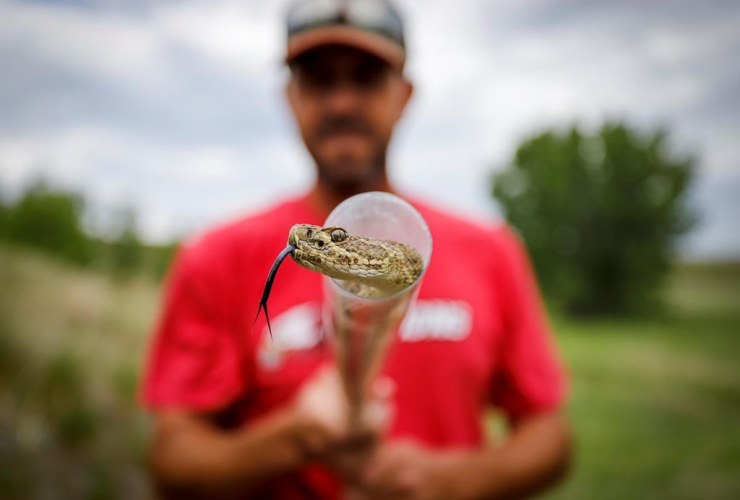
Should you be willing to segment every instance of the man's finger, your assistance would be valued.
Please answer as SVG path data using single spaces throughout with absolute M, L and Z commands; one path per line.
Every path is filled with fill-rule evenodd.
M 388 377 L 379 377 L 372 385 L 369 398 L 364 407 L 362 417 L 362 424 L 367 428 L 374 431 L 378 434 L 382 434 L 386 432 L 390 426 L 394 415 L 394 411 L 393 398 L 395 394 L 395 383 Z

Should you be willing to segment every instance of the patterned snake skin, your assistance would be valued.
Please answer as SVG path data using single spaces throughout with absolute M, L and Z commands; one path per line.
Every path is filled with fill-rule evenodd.
M 291 255 L 295 262 L 306 268 L 343 281 L 344 288 L 362 297 L 376 297 L 390 295 L 404 289 L 416 281 L 423 269 L 423 261 L 419 253 L 412 247 L 402 243 L 352 235 L 342 228 L 336 227 L 324 227 L 302 224 L 292 226 L 287 244 L 296 246 Z

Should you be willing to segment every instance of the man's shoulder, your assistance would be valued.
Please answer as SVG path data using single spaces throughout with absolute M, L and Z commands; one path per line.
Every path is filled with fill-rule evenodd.
M 286 225 L 291 225 L 297 211 L 300 198 L 287 198 L 209 228 L 187 239 L 182 246 L 185 251 L 197 260 L 199 256 L 207 256 L 209 260 L 217 256 L 226 256 L 236 251 L 242 251 L 247 247 L 260 248 L 264 243 L 273 241 L 277 238 L 283 239 L 287 238 Z

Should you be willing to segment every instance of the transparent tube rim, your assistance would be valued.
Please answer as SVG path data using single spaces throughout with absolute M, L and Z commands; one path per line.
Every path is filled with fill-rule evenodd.
M 394 202 L 400 202 L 410 208 L 414 216 L 420 223 L 420 225 L 429 242 L 429 250 L 428 254 L 424 260 L 424 265 L 422 271 L 413 283 L 401 290 L 390 295 L 369 298 L 365 297 L 361 297 L 343 288 L 336 279 L 324 275 L 324 279 L 330 281 L 333 287 L 346 298 L 371 302 L 380 302 L 400 297 L 410 290 L 414 290 L 418 285 L 427 271 L 433 250 L 433 241 L 431 233 L 425 220 L 416 208 L 407 201 L 396 195 L 389 193 L 378 191 L 371 191 L 356 195 L 343 201 L 333 209 L 327 218 L 324 225 L 326 226 L 331 218 L 340 208 L 351 200 L 355 202 L 360 198 L 371 196 L 377 196 L 386 197 Z

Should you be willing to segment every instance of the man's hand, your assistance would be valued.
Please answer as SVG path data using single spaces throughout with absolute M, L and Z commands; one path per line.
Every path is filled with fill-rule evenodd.
M 514 424 L 510 437 L 503 446 L 478 449 L 434 450 L 410 440 L 393 441 L 380 445 L 363 468 L 352 498 L 363 499 L 385 498 L 402 500 L 465 499 L 506 499 L 523 498 L 542 490 L 562 477 L 567 469 L 569 454 L 569 432 L 566 420 L 558 411 L 521 418 Z
M 152 471 L 162 494 L 174 498 L 242 498 L 272 478 L 300 467 L 308 460 L 328 460 L 348 438 L 348 406 L 341 382 L 335 368 L 328 366 L 320 369 L 299 391 L 293 403 L 238 429 L 226 429 L 219 426 L 217 415 L 207 415 L 175 409 L 165 409 L 155 412 L 154 437 L 150 453 Z
M 321 368 L 301 389 L 296 398 L 293 407 L 293 414 L 298 426 L 297 438 L 300 447 L 307 459 L 323 458 L 327 453 L 345 439 L 349 431 L 348 424 L 348 410 L 349 406 L 336 368 L 332 366 L 326 366 Z
M 301 390 L 295 400 L 293 411 L 300 428 L 298 435 L 301 448 L 305 454 L 305 460 L 321 460 L 333 469 L 348 482 L 355 482 L 360 469 L 364 465 L 385 432 L 391 419 L 392 409 L 391 399 L 394 393 L 395 386 L 390 379 L 382 377 L 376 380 L 366 401 L 359 422 L 351 426 L 350 419 L 350 406 L 343 388 L 340 377 L 335 367 L 327 366 L 320 369 L 317 373 Z
M 376 452 L 368 462 L 360 478 L 355 496 L 359 499 L 390 498 L 394 499 L 423 500 L 448 499 L 457 497 L 453 489 L 456 482 L 449 477 L 455 457 L 452 453 L 435 452 L 411 440 L 400 440 L 379 446 Z

